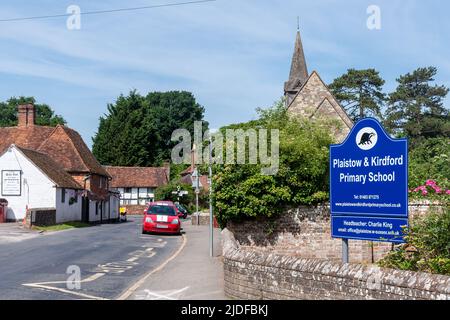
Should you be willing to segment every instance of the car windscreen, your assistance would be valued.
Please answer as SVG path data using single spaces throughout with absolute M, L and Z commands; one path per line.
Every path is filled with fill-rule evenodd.
M 184 212 L 187 211 L 182 205 L 178 204 L 176 204 L 176 205 L 179 210 Z
M 174 216 L 177 214 L 172 206 L 162 205 L 153 205 L 147 210 L 147 214 L 165 215 L 170 216 Z

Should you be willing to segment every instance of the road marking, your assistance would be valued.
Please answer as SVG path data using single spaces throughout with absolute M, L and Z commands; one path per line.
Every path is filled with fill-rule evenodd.
M 136 294 L 136 299 L 139 300 L 179 300 L 181 294 L 189 288 L 189 286 L 186 287 L 178 290 L 169 290 L 165 291 L 153 292 L 147 289 L 143 290 L 143 294 Z
M 132 268 L 138 264 L 137 260 L 142 257 L 149 258 L 153 257 L 156 253 L 152 251 L 155 248 L 160 248 L 165 246 L 168 243 L 162 239 L 157 239 L 156 243 L 144 245 L 145 250 L 139 250 L 129 254 L 133 256 L 126 261 L 106 263 L 107 264 L 99 265 L 96 268 L 98 272 L 79 282 L 81 283 L 92 282 L 109 273 L 122 273 Z M 55 284 L 66 284 L 68 281 L 49 281 L 51 282 L 28 283 L 22 284 L 23 286 L 61 292 L 87 299 L 102 300 L 108 300 L 110 299 L 91 295 L 62 288 L 54 287 L 48 285 Z M 157 268 L 153 270 L 132 286 L 124 293 L 119 298 L 119 300 L 124 300 L 136 290 L 138 286 L 152 274 L 162 269 L 182 251 L 187 241 L 186 235 L 182 235 L 183 239 L 183 242 L 180 248 L 168 259 Z M 154 296 L 159 296 L 164 297 L 164 295 L 156 293 L 150 293 Z M 186 287 L 181 290 L 187 289 Z
M 125 261 L 129 262 L 133 262 L 139 259 L 137 258 L 139 257 L 133 257 Z
M 187 237 L 184 233 L 182 236 L 183 238 L 183 242 L 179 249 L 169 258 L 159 266 L 155 269 L 151 271 L 126 290 L 126 291 L 117 298 L 117 300 L 125 300 L 135 291 L 153 274 L 159 271 L 164 268 L 167 264 L 178 256 L 184 248 L 187 242 Z
M 24 284 L 24 286 L 35 287 L 35 288 L 46 289 L 52 291 L 57 291 L 69 294 L 75 295 L 79 297 L 95 300 L 108 300 L 110 299 L 95 296 L 89 295 L 82 293 L 77 292 L 68 290 L 66 289 L 48 286 L 43 285 L 39 284 Z
M 44 289 L 52 291 L 57 291 L 74 295 L 84 298 L 96 300 L 108 300 L 108 299 L 91 295 L 86 294 L 79 292 L 69 290 L 62 288 L 48 286 L 48 284 L 64 284 L 68 282 L 66 281 L 52 281 L 50 282 L 31 283 L 21 284 L 24 286 L 36 288 Z M 80 283 L 92 282 L 105 275 L 105 273 L 97 273 L 85 279 L 80 281 Z

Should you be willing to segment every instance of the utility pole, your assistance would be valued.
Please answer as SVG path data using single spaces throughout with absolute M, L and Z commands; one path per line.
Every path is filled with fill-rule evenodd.
M 214 228 L 213 221 L 213 217 L 212 196 L 213 192 L 212 181 L 212 137 L 210 133 L 209 138 L 209 201 L 210 221 L 210 257 L 213 257 L 213 234 Z

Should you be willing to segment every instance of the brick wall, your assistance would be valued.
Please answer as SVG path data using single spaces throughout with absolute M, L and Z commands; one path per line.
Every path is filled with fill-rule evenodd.
M 232 222 L 228 223 L 227 228 L 234 233 L 236 239 L 241 247 L 248 248 L 260 252 L 268 252 L 305 258 L 322 259 L 340 262 L 342 253 L 342 239 L 332 239 L 329 206 L 324 205 L 316 207 L 310 207 L 302 206 L 289 210 L 279 218 L 248 221 L 238 223 Z M 389 243 L 349 240 L 350 263 L 371 263 L 379 261 L 393 246 Z M 409 205 L 410 217 L 425 214 L 433 209 L 443 210 L 438 204 L 424 202 Z
M 143 215 L 144 210 L 148 207 L 145 205 L 121 205 L 121 207 L 125 207 L 128 215 Z
M 446 276 L 380 268 L 373 266 L 358 264 L 342 264 L 337 262 L 314 259 L 308 259 L 287 255 L 279 255 L 272 253 L 259 251 L 239 246 L 233 234 L 226 229 L 222 232 L 223 236 L 224 274 L 225 292 L 227 296 L 236 299 L 311 299 L 367 299 L 412 300 L 419 299 L 428 300 L 443 299 L 450 300 L 450 277 Z
M 246 221 L 241 223 L 228 223 L 227 228 L 234 233 L 237 241 L 244 248 L 249 248 L 261 252 L 269 252 L 284 255 L 288 255 L 306 258 L 313 258 L 340 261 L 342 252 L 342 241 L 339 239 L 331 239 L 331 232 L 330 214 L 328 206 L 309 207 L 303 206 L 288 211 L 279 218 L 250 221 Z M 350 240 L 349 244 L 350 262 L 367 263 L 371 263 L 379 260 L 387 252 L 392 249 L 390 243 L 372 243 L 368 241 L 362 241 Z

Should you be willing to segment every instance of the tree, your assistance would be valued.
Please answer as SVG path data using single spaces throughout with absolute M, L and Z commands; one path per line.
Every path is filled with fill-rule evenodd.
M 161 201 L 167 200 L 175 202 L 179 201 L 183 205 L 187 208 L 189 212 L 194 212 L 196 209 L 196 197 L 195 192 L 191 185 L 175 181 L 173 181 L 168 184 L 157 188 L 155 194 L 155 201 Z M 199 195 L 199 207 L 200 209 L 209 207 L 209 192 L 202 188 Z M 179 187 L 181 191 L 187 191 L 188 193 L 180 197 L 176 194 L 173 193 L 177 191 L 178 187 Z
M 314 122 L 304 118 L 289 117 L 283 103 L 276 103 L 273 107 L 267 110 L 258 110 L 259 118 L 250 122 L 232 125 L 220 129 L 240 129 L 245 130 L 262 128 L 279 130 L 279 169 L 275 175 L 261 175 L 261 168 L 265 166 L 260 163 L 254 164 L 233 164 L 215 165 L 213 181 L 214 197 L 213 202 L 218 221 L 222 226 L 226 226 L 227 222 L 263 217 L 273 217 L 281 213 L 286 207 L 300 205 L 311 205 L 328 200 L 328 169 L 329 145 L 334 141 L 329 132 L 330 122 L 321 120 Z
M 347 73 L 335 79 L 329 87 L 334 95 L 347 111 L 352 120 L 356 121 L 365 117 L 372 116 L 381 119 L 381 109 L 385 101 L 385 95 L 382 91 L 382 88 L 385 82 L 380 76 L 378 71 L 371 69 L 361 70 L 349 69 Z
M 101 117 L 98 131 L 93 140 L 93 153 L 102 164 L 128 166 L 154 166 L 161 165 L 163 161 L 170 159 L 172 147 L 176 145 L 171 140 L 172 132 L 177 129 L 188 129 L 193 135 L 194 121 L 203 121 L 204 108 L 198 104 L 192 94 L 184 91 L 158 92 L 153 92 L 144 97 L 133 90 L 128 96 L 121 95 L 114 104 L 108 104 L 108 112 L 105 116 Z M 205 130 L 208 123 L 203 122 Z
M 450 90 L 444 86 L 431 85 L 438 70 L 434 67 L 427 68 L 420 68 L 397 79 L 398 85 L 395 91 L 389 95 L 388 101 L 389 105 L 386 111 L 385 125 L 392 133 L 411 138 L 413 144 L 424 138 L 441 137 L 450 137 L 450 125 L 449 110 L 443 106 L 443 101 Z
M 5 102 L 0 102 L 0 127 L 16 126 L 18 122 L 17 106 L 21 104 L 34 104 L 36 111 L 36 118 L 35 120 L 37 125 L 48 126 L 55 126 L 59 124 L 65 125 L 66 123 L 65 119 L 61 116 L 55 114 L 51 107 L 46 104 L 35 104 L 35 97 L 22 97 L 17 98 L 13 97 L 9 99 Z

